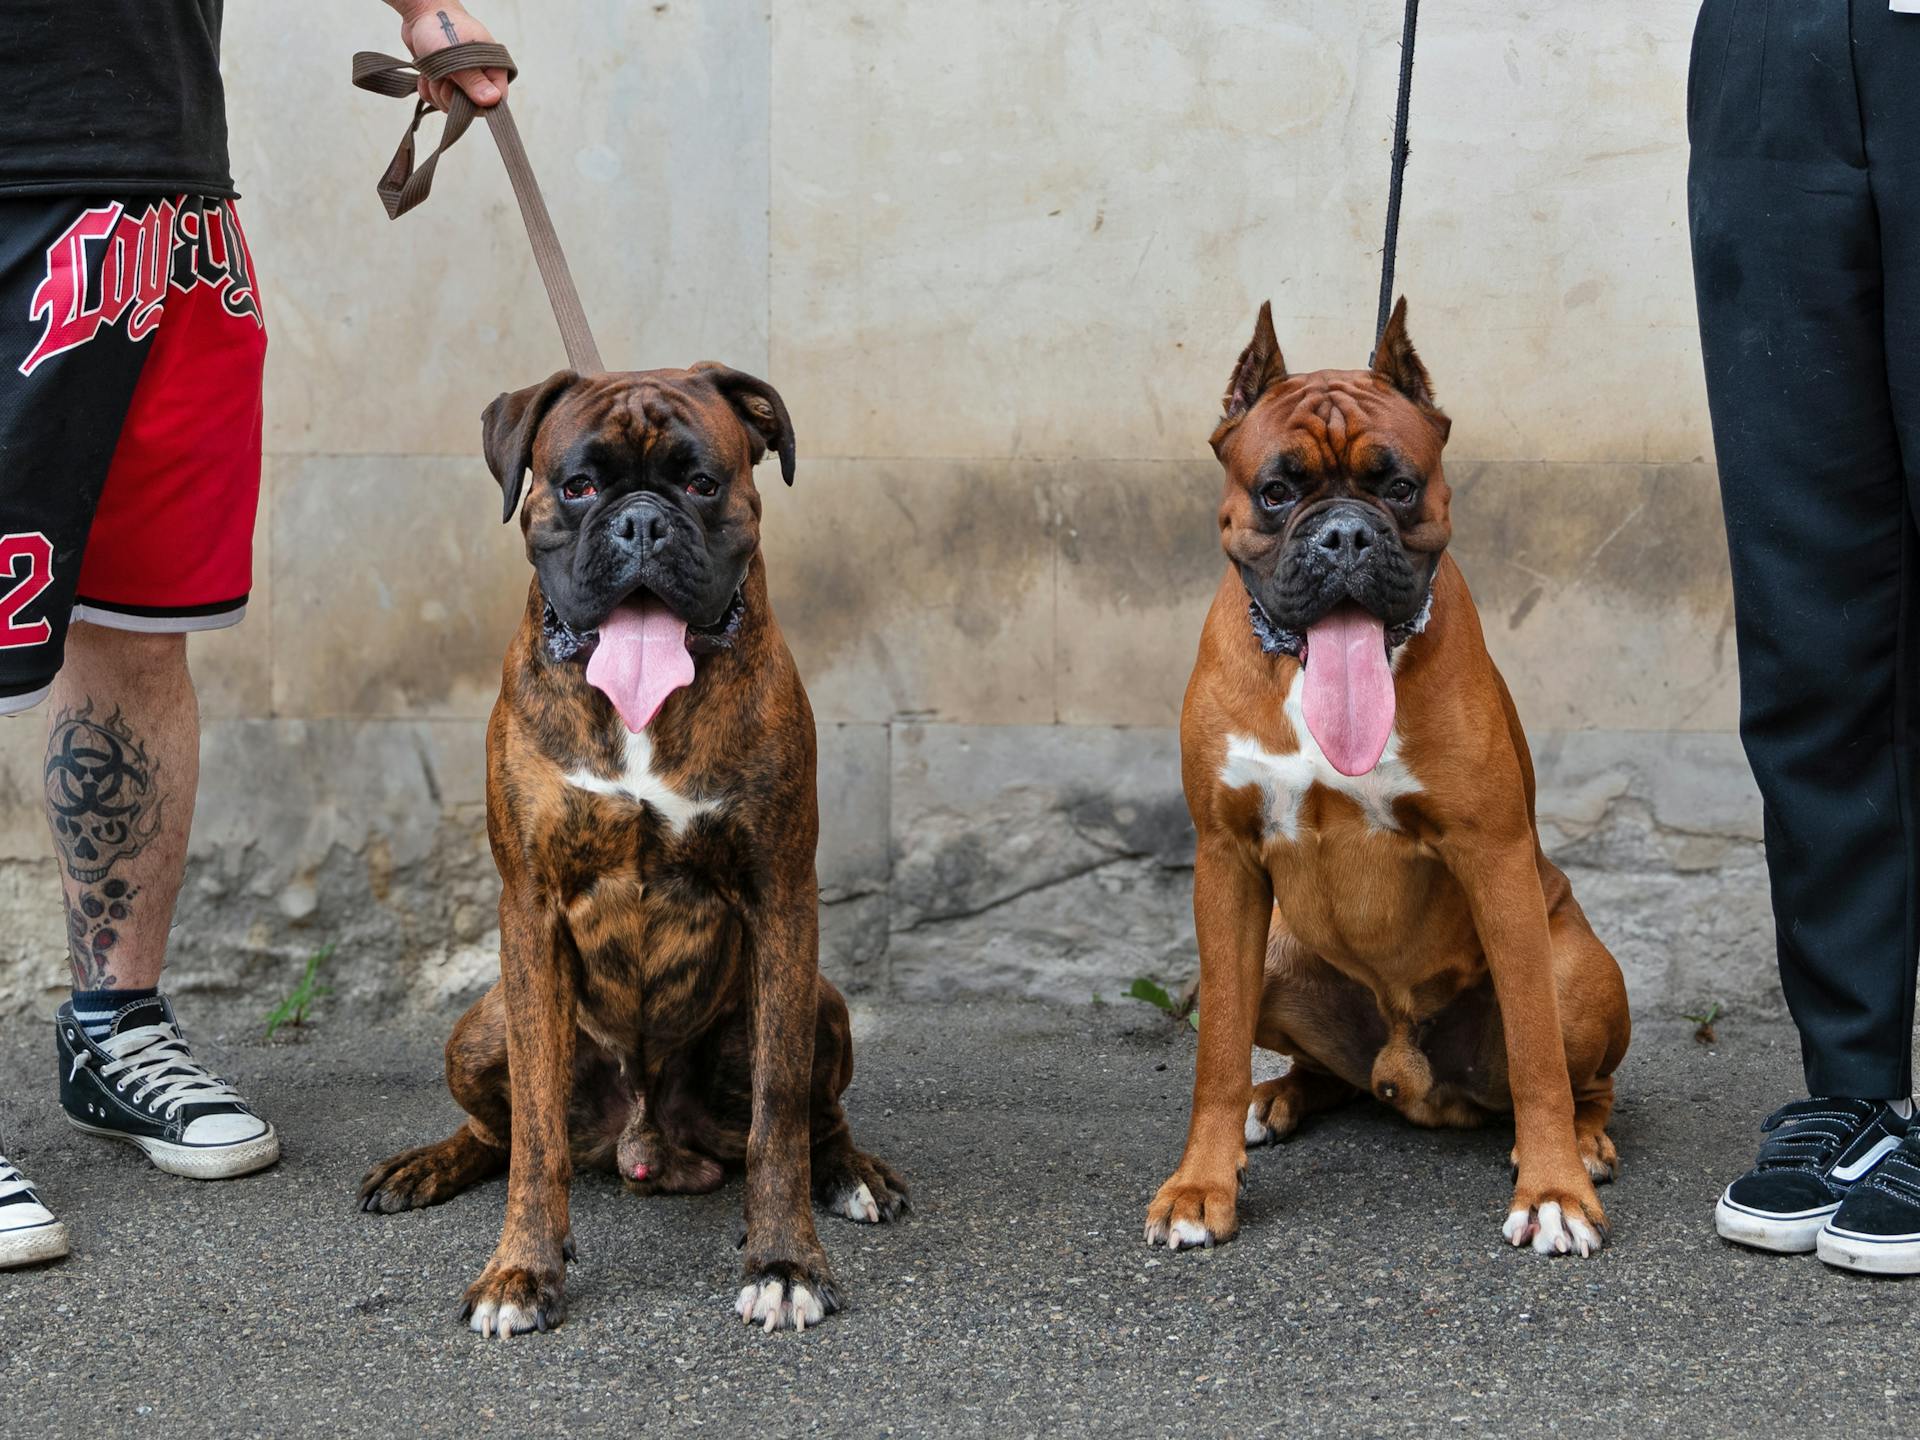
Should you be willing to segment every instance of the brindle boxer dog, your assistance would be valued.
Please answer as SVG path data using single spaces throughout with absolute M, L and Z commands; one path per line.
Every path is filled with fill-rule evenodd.
M 509 1173 L 505 1227 L 489 1265 L 466 1293 L 463 1317 L 482 1335 L 545 1330 L 563 1319 L 572 1167 L 613 1167 L 638 1194 L 710 1192 L 730 1162 L 746 1162 L 745 1267 L 735 1310 L 749 1323 L 804 1329 L 838 1307 L 838 1293 L 809 1208 L 813 1201 L 859 1222 L 889 1221 L 907 1207 L 907 1185 L 887 1164 L 854 1148 L 840 1100 L 854 1068 L 846 1004 L 817 970 L 815 731 L 807 697 L 768 600 L 752 470 L 771 447 L 791 485 L 796 457 L 788 411 L 770 384 L 715 364 L 584 377 L 568 372 L 494 401 L 483 414 L 484 448 L 510 520 L 531 467 L 521 524 L 535 575 L 488 728 L 488 832 L 501 881 L 501 980 L 458 1021 L 446 1047 L 447 1083 L 469 1118 L 451 1137 L 378 1164 L 361 1186 L 362 1208 L 386 1213 L 439 1203 L 505 1168 Z
M 1201 1029 L 1190 1128 L 1182 1161 L 1148 1208 L 1146 1240 L 1178 1249 L 1232 1239 L 1247 1147 L 1289 1137 L 1306 1116 L 1368 1091 L 1420 1125 L 1477 1125 L 1501 1111 L 1514 1114 L 1517 1180 L 1503 1234 L 1542 1253 L 1597 1253 L 1608 1230 L 1593 1184 L 1615 1174 L 1611 1077 L 1629 1045 L 1629 1017 L 1622 975 L 1537 839 L 1531 757 L 1513 702 L 1489 654 L 1464 578 L 1448 555 L 1450 494 L 1440 460 L 1450 427 L 1407 335 L 1402 300 L 1367 371 L 1287 372 L 1266 306 L 1231 378 L 1212 445 L 1227 474 L 1218 525 L 1229 562 L 1206 622 L 1181 721 L 1184 789 L 1198 834 L 1195 883 Z M 1292 1057 L 1285 1077 L 1252 1087 L 1249 1057 L 1255 1044 Z

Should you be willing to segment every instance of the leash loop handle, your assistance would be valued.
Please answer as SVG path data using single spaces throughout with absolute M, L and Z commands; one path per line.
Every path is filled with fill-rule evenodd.
M 462 138 L 477 114 L 484 115 L 506 168 L 571 367 L 581 374 L 601 373 L 605 369 L 533 169 L 506 100 L 480 111 L 458 85 L 452 88 L 443 133 L 433 151 L 416 165 L 416 133 L 433 105 L 417 99 L 413 116 L 392 159 L 375 187 L 389 219 L 397 219 L 428 199 L 438 158 Z M 351 83 L 364 90 L 392 98 L 416 98 L 419 79 L 442 80 L 461 70 L 504 69 L 512 80 L 519 72 L 507 49 L 493 42 L 466 42 L 435 51 L 415 63 L 371 50 L 354 54 Z

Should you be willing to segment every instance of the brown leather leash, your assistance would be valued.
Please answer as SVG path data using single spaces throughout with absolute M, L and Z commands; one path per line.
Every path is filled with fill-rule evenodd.
M 440 141 L 426 159 L 415 166 L 415 137 L 422 121 L 435 107 L 421 99 L 393 159 L 376 187 L 389 218 L 395 220 L 428 198 L 437 159 L 463 136 L 477 112 L 484 115 L 508 173 L 571 367 L 584 375 L 605 370 L 554 227 L 512 115 L 504 99 L 481 112 L 458 85 L 454 85 Z M 491 42 L 465 42 L 432 53 L 413 63 L 378 52 L 358 51 L 353 58 L 352 83 L 359 88 L 395 98 L 417 97 L 419 77 L 443 81 L 459 70 L 503 68 L 511 79 L 519 72 L 506 48 Z

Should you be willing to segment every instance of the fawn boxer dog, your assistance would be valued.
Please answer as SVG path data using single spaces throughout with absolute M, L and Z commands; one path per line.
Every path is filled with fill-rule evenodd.
M 568 1205 L 573 1166 L 610 1167 L 640 1194 L 712 1191 L 729 1162 L 746 1162 L 745 1266 L 735 1311 L 749 1323 L 802 1329 L 838 1307 L 837 1293 L 809 1202 L 860 1222 L 890 1221 L 907 1206 L 907 1185 L 887 1164 L 854 1148 L 840 1100 L 853 1072 L 848 1009 L 817 968 L 815 731 L 807 697 L 768 600 L 753 468 L 771 448 L 789 485 L 796 465 L 792 427 L 782 399 L 768 383 L 714 364 L 684 369 L 582 376 L 567 372 L 494 401 L 483 414 L 484 452 L 512 519 L 528 469 L 533 473 L 520 520 L 535 575 L 487 732 L 487 829 L 501 881 L 501 980 L 458 1021 L 446 1046 L 447 1083 L 468 1117 L 452 1136 L 376 1165 L 361 1186 L 362 1208 L 386 1213 L 439 1203 L 502 1169 L 509 1171 L 505 1227 L 490 1263 L 466 1293 L 463 1317 L 483 1336 L 544 1330 L 564 1319 L 564 1267 L 573 1250 Z
M 1286 1138 L 1309 1115 L 1368 1091 L 1420 1125 L 1477 1125 L 1500 1111 L 1514 1114 L 1517 1181 L 1502 1231 L 1510 1243 L 1553 1254 L 1598 1252 L 1608 1227 L 1593 1184 L 1615 1174 L 1611 1077 L 1629 1045 L 1629 1016 L 1622 975 L 1538 841 L 1530 754 L 1513 702 L 1490 656 L 1463 575 L 1448 555 L 1450 494 L 1440 459 L 1450 426 L 1408 336 L 1401 300 L 1367 370 L 1288 374 L 1266 305 L 1231 377 L 1211 444 L 1227 475 L 1218 522 L 1228 564 L 1205 624 L 1181 719 L 1183 784 L 1197 834 L 1195 889 L 1201 1026 L 1189 1133 L 1181 1162 L 1148 1207 L 1146 1240 L 1177 1249 L 1231 1240 L 1247 1147 Z M 1292 1057 L 1284 1077 L 1253 1087 L 1249 1056 L 1255 1044 Z

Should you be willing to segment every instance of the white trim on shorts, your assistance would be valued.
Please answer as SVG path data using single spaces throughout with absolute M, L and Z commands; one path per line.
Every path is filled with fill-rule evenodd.
M 0 716 L 10 716 L 26 712 L 36 706 L 49 695 L 51 687 L 50 682 L 36 690 L 18 695 L 0 697 Z
M 128 632 L 152 634 L 175 634 L 194 633 L 228 628 L 239 623 L 248 611 L 245 600 L 234 608 L 207 614 L 165 615 L 132 614 L 77 602 L 70 611 L 71 619 Z

